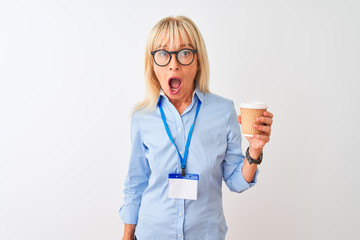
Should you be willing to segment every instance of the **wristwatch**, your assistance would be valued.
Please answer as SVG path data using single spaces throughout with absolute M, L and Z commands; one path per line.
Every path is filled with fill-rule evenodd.
M 262 151 L 258 159 L 256 160 L 250 157 L 249 150 L 249 146 L 246 151 L 246 157 L 250 165 L 253 163 L 256 164 L 260 164 L 262 161 L 263 156 L 263 152 Z

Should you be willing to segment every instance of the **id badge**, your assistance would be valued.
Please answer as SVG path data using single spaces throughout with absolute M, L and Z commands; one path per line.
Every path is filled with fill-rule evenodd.
M 169 198 L 186 199 L 193 200 L 197 200 L 197 190 L 198 186 L 199 176 L 198 174 L 186 174 L 184 177 L 180 174 L 169 174 L 169 187 L 168 196 Z

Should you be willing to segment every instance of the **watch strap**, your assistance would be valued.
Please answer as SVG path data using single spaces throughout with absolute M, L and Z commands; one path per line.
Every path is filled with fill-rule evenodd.
M 262 161 L 263 156 L 263 152 L 262 151 L 259 157 L 260 158 L 256 160 L 256 159 L 251 158 L 250 154 L 249 153 L 249 146 L 246 151 L 246 157 L 250 165 L 253 164 L 251 163 L 257 164 L 259 165 Z

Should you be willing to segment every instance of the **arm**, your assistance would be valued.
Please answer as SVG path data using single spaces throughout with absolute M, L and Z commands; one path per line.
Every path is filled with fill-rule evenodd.
M 135 234 L 135 229 L 136 225 L 134 224 L 123 224 L 125 225 L 124 228 L 124 232 L 122 240 L 134 240 Z
M 252 182 L 256 172 L 257 172 L 257 164 L 252 164 L 250 165 L 246 157 L 245 158 L 243 165 L 242 173 L 244 178 L 248 183 Z M 251 158 L 256 159 L 258 159 L 261 153 L 261 151 L 259 152 L 252 149 L 249 149 L 249 153 Z
M 264 145 L 270 141 L 271 129 L 271 128 L 273 121 L 273 114 L 269 112 L 265 111 L 263 117 L 259 117 L 257 121 L 259 123 L 266 124 L 264 125 L 260 125 L 256 124 L 255 123 L 254 128 L 263 132 L 261 135 L 257 134 L 254 135 L 254 137 L 246 137 L 249 142 L 249 153 L 252 159 L 258 159 L 263 149 Z M 243 167 L 243 175 L 247 182 L 251 182 L 257 169 L 257 165 L 255 164 L 250 165 L 247 160 L 246 158 Z M 238 116 L 238 121 L 241 125 L 241 116 Z
M 138 220 L 138 216 L 139 208 L 141 203 L 142 195 L 144 191 L 148 185 L 148 181 L 150 174 L 150 168 L 147 160 L 145 155 L 146 147 L 142 139 L 140 126 L 137 120 L 136 116 L 133 115 L 131 122 L 131 153 L 130 157 L 128 173 L 125 181 L 124 196 L 124 204 L 121 208 L 119 212 L 123 222 L 125 224 L 124 231 L 124 239 L 134 239 L 135 226 L 136 226 Z
M 255 185 L 258 172 L 257 166 L 254 164 L 250 165 L 242 152 L 241 143 L 242 145 L 242 137 L 239 124 L 237 120 L 237 115 L 235 110 L 233 104 L 229 106 L 226 129 L 227 133 L 227 147 L 223 163 L 222 162 L 223 172 L 223 177 L 226 184 L 231 191 L 237 192 L 241 192 Z

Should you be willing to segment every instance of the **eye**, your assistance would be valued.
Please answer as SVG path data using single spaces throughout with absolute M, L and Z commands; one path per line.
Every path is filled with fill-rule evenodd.
M 192 52 L 190 50 L 184 49 L 185 50 L 181 50 L 179 53 L 179 57 L 182 57 L 183 58 L 191 56 Z
M 160 57 L 166 57 L 168 55 L 166 51 L 158 51 L 156 54 Z

